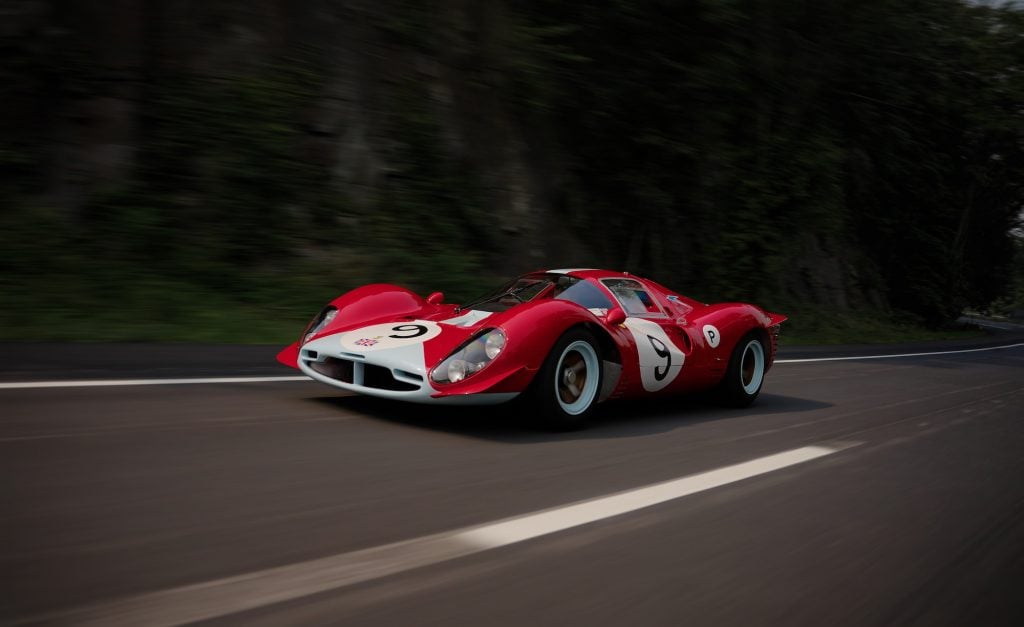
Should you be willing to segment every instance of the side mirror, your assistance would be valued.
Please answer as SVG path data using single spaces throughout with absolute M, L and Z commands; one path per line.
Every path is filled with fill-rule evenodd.
M 433 292 L 427 297 L 426 301 L 428 304 L 435 305 L 440 304 L 443 300 L 444 296 L 442 292 Z
M 624 311 L 618 307 L 614 307 L 608 311 L 605 319 L 607 324 L 611 326 L 622 324 L 626 318 Z

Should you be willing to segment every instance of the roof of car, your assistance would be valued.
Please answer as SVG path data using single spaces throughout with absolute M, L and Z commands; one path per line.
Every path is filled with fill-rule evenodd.
M 596 279 L 621 277 L 632 278 L 640 278 L 627 272 L 590 268 L 561 268 L 559 269 L 550 269 L 543 272 L 551 274 L 565 274 L 581 278 L 592 278 Z

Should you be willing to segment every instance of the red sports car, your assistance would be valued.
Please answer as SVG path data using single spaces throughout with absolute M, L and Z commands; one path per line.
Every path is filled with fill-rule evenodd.
M 282 350 L 277 359 L 326 384 L 367 395 L 425 403 L 492 404 L 522 396 L 554 428 L 581 427 L 598 402 L 613 398 L 632 398 L 716 388 L 726 403 L 742 407 L 754 402 L 775 356 L 779 326 L 786 318 L 745 303 L 702 304 L 653 282 L 627 273 L 593 269 L 558 269 L 524 274 L 487 295 L 464 305 L 443 304 L 439 291 L 424 299 L 407 289 L 384 283 L 360 287 L 335 299 L 314 318 L 298 342 Z

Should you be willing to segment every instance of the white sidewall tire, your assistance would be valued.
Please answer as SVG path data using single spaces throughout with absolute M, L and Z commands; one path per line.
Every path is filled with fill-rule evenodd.
M 600 360 L 595 349 L 589 342 L 577 339 L 564 348 L 557 362 L 552 382 L 553 386 L 551 390 L 559 406 L 566 414 L 575 416 L 586 412 L 594 402 L 597 396 L 600 382 Z M 587 370 L 586 380 L 579 396 L 575 401 L 568 403 L 562 400 L 559 389 L 563 374 L 563 364 L 572 353 L 578 353 L 582 358 Z
M 765 358 L 764 349 L 760 341 L 756 339 L 751 339 L 746 344 L 742 352 L 739 371 L 741 379 L 740 384 L 744 392 L 748 395 L 754 395 L 758 393 L 763 382 L 765 371 Z M 747 377 L 748 365 L 752 368 L 752 375 L 749 382 L 746 381 Z
M 525 413 L 533 419 L 538 426 L 548 431 L 569 431 L 583 428 L 599 401 L 603 375 L 600 343 L 591 331 L 581 327 L 574 327 L 569 329 L 554 343 L 528 389 L 521 396 L 519 402 Z M 568 374 L 567 369 L 575 371 L 573 375 Z
M 755 330 L 743 336 L 733 349 L 725 375 L 717 387 L 717 394 L 722 402 L 727 406 L 743 408 L 751 405 L 759 395 L 767 368 L 767 352 L 762 334 Z

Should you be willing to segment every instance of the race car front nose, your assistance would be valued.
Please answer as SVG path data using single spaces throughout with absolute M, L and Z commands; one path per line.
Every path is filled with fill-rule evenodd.
M 326 337 L 309 343 L 300 350 L 299 358 L 300 366 L 310 370 L 321 377 L 350 386 L 354 389 L 365 389 L 412 393 L 419 392 L 429 393 L 431 389 L 425 382 L 422 350 L 420 346 L 381 350 L 362 354 L 343 351 L 334 338 Z

